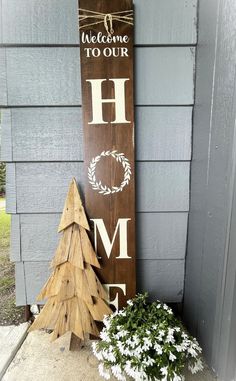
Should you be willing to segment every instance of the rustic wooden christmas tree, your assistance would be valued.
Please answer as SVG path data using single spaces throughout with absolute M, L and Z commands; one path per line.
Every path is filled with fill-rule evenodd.
M 90 230 L 85 212 L 80 197 L 75 178 L 71 183 L 65 204 L 58 231 L 63 233 L 54 257 L 51 264 L 53 271 L 50 277 L 38 296 L 37 301 L 47 300 L 45 305 L 37 318 L 31 326 L 30 330 L 43 329 L 41 328 L 53 330 L 52 339 L 53 341 L 69 331 L 80 339 L 84 340 L 86 333 L 98 336 L 99 332 L 97 327 L 95 321 L 102 321 L 105 314 L 109 314 L 112 312 L 105 301 L 107 298 L 107 294 L 95 273 L 92 266 L 100 268 L 100 266 L 91 243 L 87 234 L 87 230 Z

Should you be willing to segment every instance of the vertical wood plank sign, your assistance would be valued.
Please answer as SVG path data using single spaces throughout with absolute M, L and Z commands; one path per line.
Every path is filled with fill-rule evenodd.
M 110 303 L 116 308 L 122 308 L 128 299 L 134 296 L 136 291 L 135 247 L 135 193 L 134 170 L 134 117 L 133 94 L 133 5 L 131 0 L 79 0 L 79 15 L 82 93 L 82 102 L 84 131 L 85 191 L 85 199 L 86 209 L 91 220 L 94 236 L 94 243 L 102 268 L 98 274 L 103 283 L 107 285 L 109 291 Z

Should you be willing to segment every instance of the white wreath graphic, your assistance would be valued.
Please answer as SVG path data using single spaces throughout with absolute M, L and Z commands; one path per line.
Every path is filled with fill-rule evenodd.
M 120 192 L 122 191 L 124 187 L 128 185 L 130 180 L 131 174 L 131 166 L 128 160 L 125 156 L 124 153 L 119 153 L 115 150 L 111 151 L 104 151 L 99 155 L 93 158 L 92 159 L 88 168 L 88 176 L 89 182 L 92 186 L 92 189 L 97 190 L 99 194 L 107 195 L 115 193 Z M 122 182 L 119 187 L 112 186 L 111 188 L 105 185 L 102 185 L 101 181 L 97 181 L 95 173 L 97 164 L 103 156 L 104 157 L 109 157 L 107 156 L 112 156 L 116 161 L 121 163 L 124 169 L 124 178 Z

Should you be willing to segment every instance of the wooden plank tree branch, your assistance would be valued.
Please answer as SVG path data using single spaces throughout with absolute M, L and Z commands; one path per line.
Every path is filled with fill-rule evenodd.
M 89 227 L 86 215 L 79 194 L 75 179 L 71 182 L 65 205 L 59 227 L 59 231 L 64 231 L 51 264 L 53 271 L 51 275 L 38 296 L 37 300 L 42 300 L 47 299 L 46 303 L 39 315 L 30 328 L 30 331 L 43 328 L 52 329 L 52 341 L 58 338 L 68 331 L 72 332 L 70 348 L 74 350 L 81 347 L 81 340 L 85 340 L 86 334 L 99 335 L 99 331 L 96 325 L 95 321 L 102 321 L 105 314 L 110 314 L 111 310 L 106 303 L 107 297 L 106 292 L 94 271 L 93 266 L 100 268 L 100 265 L 87 235 L 87 231 Z

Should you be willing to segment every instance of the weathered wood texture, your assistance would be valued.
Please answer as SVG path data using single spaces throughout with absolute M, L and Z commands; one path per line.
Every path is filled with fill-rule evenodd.
M 57 213 L 62 211 L 64 201 L 67 191 L 68 184 L 73 176 L 76 178 L 82 191 L 84 186 L 83 173 L 83 162 L 64 163 L 12 163 L 7 165 L 7 209 L 8 213 Z M 138 162 L 136 166 L 137 174 L 137 211 L 145 212 L 176 211 L 188 211 L 189 203 L 189 162 Z
M 187 213 L 137 213 L 136 217 L 137 221 L 137 258 L 145 260 L 154 259 L 184 259 L 185 255 L 185 249 L 187 226 Z M 12 238 L 11 259 L 14 261 L 47 261 L 52 259 L 57 246 L 60 235 L 56 232 L 60 218 L 60 214 L 23 214 L 21 215 L 12 215 Z M 21 245 L 18 243 L 21 238 Z
M 59 108 L 33 108 L 2 109 L 2 145 L 1 160 L 9 162 L 13 161 L 15 162 L 22 161 L 26 162 L 41 161 L 80 161 L 84 160 L 83 153 L 82 114 L 81 108 L 69 108 L 65 107 Z M 136 160 L 168 161 L 173 160 L 179 161 L 184 160 L 190 160 L 191 154 L 192 107 L 139 107 L 135 107 L 136 125 Z
M 15 106 L 28 105 L 40 106 L 51 105 L 60 106 L 81 105 L 80 77 L 79 58 L 79 49 L 70 47 L 64 48 L 62 47 L 54 48 L 6 48 L 6 57 L 7 65 L 0 68 L 1 69 L 0 78 L 7 79 L 7 85 L 8 95 L 7 100 L 3 92 L 1 105 Z M 140 47 L 135 49 L 136 73 L 136 105 L 189 105 L 193 104 L 194 86 L 193 87 L 194 75 L 195 47 L 159 47 L 155 48 L 151 47 Z
M 149 260 L 148 261 L 138 260 L 137 263 L 138 274 L 137 279 L 137 286 L 139 291 L 149 290 L 152 299 L 158 298 L 170 302 L 179 302 L 182 300 L 184 275 L 184 260 L 170 260 Z M 17 305 L 27 304 L 31 304 L 35 303 L 36 297 L 44 284 L 50 275 L 49 262 L 23 262 L 16 263 L 16 280 L 21 290 L 26 288 L 26 295 L 18 293 L 16 301 Z M 24 266 L 25 278 L 19 274 Z
M 78 4 L 77 0 L 50 0 L 50 2 L 33 0 L 1 0 L 2 4 L 2 42 L 6 44 L 79 44 L 77 17 L 77 12 Z M 174 0 L 135 0 L 135 22 L 137 26 L 135 29 L 135 44 L 196 44 L 196 36 L 197 0 L 178 0 L 178 3 Z

